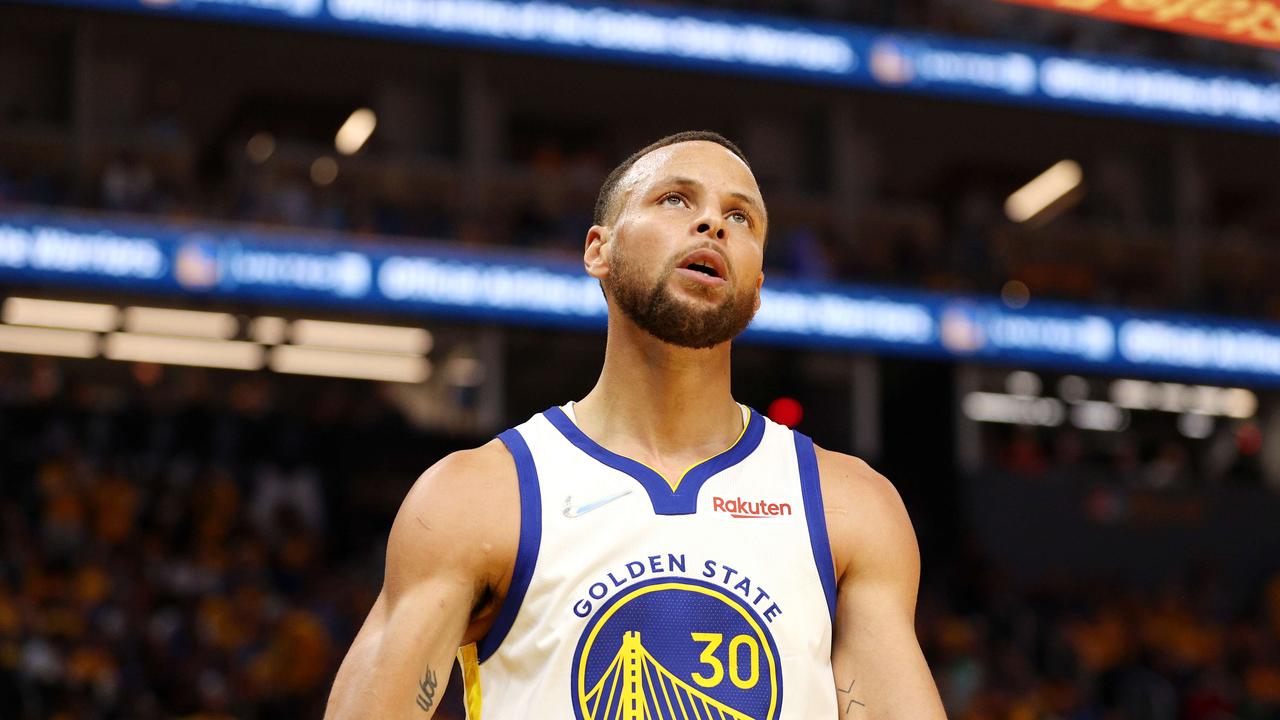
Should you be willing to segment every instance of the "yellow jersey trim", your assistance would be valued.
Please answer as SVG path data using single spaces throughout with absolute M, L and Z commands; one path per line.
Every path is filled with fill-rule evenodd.
M 464 686 L 464 703 L 467 720 L 481 720 L 482 701 L 477 646 L 474 642 L 460 648 L 458 654 L 458 660 L 462 670 Z

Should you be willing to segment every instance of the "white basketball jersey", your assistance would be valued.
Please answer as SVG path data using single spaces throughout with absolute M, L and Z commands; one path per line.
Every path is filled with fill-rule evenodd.
M 744 407 L 744 430 L 733 446 L 669 481 L 646 465 L 604 449 L 577 428 L 571 403 L 545 411 L 499 436 L 515 458 L 520 489 L 521 521 L 519 548 L 511 586 L 492 631 L 481 641 L 461 650 L 469 720 L 807 720 L 836 717 L 837 711 L 830 660 L 835 581 L 812 440 Z

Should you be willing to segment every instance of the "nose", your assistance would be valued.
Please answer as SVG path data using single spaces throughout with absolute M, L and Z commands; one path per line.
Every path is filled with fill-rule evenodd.
M 716 221 L 709 219 L 702 219 L 697 226 L 697 233 L 703 235 L 707 235 L 718 240 L 723 240 L 725 236 L 725 230 L 722 224 Z

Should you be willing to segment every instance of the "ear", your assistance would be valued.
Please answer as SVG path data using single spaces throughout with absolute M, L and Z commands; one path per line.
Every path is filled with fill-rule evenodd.
M 585 241 L 584 258 L 583 256 L 584 266 L 588 274 L 597 279 L 601 279 L 609 275 L 609 242 L 611 238 L 611 228 L 594 224 L 588 231 Z
M 755 299 L 754 303 L 755 311 L 758 312 L 761 305 L 761 290 L 764 279 L 764 274 L 763 271 L 757 276 L 756 286 Z

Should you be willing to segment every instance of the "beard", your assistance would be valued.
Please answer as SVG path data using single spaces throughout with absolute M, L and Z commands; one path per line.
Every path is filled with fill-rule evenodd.
M 677 297 L 669 286 L 675 267 L 669 267 L 650 288 L 643 285 L 643 270 L 624 252 L 615 252 L 605 287 L 620 310 L 639 327 L 660 340 L 669 344 L 692 349 L 705 349 L 733 339 L 747 328 L 755 313 L 755 294 L 750 287 L 736 293 L 731 283 L 728 296 L 718 305 L 710 308 L 698 307 Z M 698 285 L 691 291 L 711 296 L 716 290 Z

